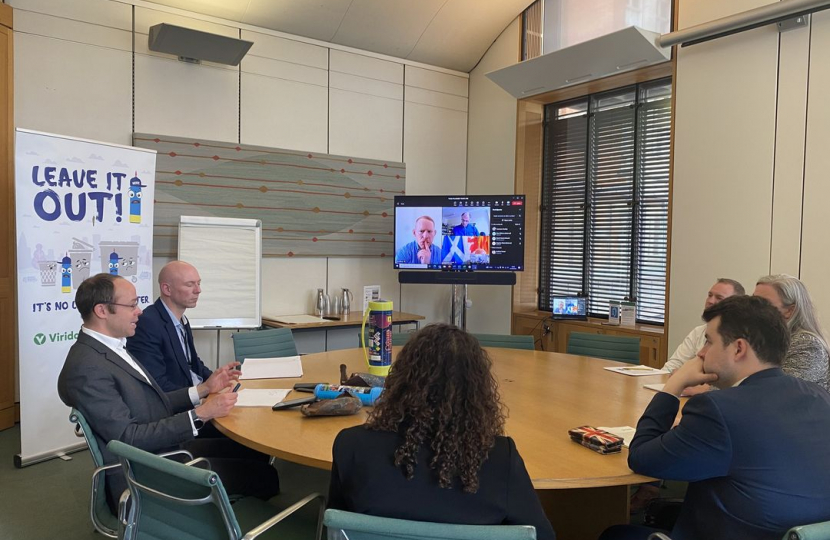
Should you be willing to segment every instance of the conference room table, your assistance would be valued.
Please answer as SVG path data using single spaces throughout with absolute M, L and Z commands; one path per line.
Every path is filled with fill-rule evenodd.
M 655 393 L 642 385 L 663 382 L 668 375 L 628 376 L 602 369 L 626 365 L 616 362 L 567 354 L 511 349 L 488 348 L 502 401 L 507 409 L 506 434 L 514 439 L 547 514 L 561 540 L 594 539 L 609 525 L 629 522 L 629 485 L 647 482 L 655 479 L 633 473 L 627 466 L 627 448 L 618 454 L 600 455 L 570 440 L 567 430 L 580 426 L 634 426 Z M 352 416 L 307 418 L 297 409 L 274 411 L 267 407 L 236 407 L 227 417 L 212 420 L 220 431 L 244 445 L 288 461 L 322 469 L 331 469 L 333 440 L 340 430 L 365 423 L 368 408 Z M 241 388 L 292 388 L 296 382 L 339 382 L 340 364 L 346 364 L 349 373 L 367 371 L 362 349 L 349 349 L 302 356 L 303 378 L 244 380 Z M 293 392 L 286 399 L 293 399 L 310 395 Z

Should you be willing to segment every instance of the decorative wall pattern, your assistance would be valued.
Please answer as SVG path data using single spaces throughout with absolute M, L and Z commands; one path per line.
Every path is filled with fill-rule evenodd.
M 361 256 L 384 257 L 393 255 L 394 196 L 405 194 L 405 165 L 401 163 L 295 151 L 238 144 L 149 134 L 135 133 L 133 145 L 157 151 L 154 236 L 154 256 L 176 256 L 179 216 L 187 215 L 258 219 L 263 223 L 262 254 L 266 257 L 330 256 L 335 257 Z

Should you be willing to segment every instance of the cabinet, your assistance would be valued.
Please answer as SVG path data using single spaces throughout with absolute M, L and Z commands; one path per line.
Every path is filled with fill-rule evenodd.
M 611 326 L 603 324 L 604 319 L 589 319 L 585 321 L 555 321 L 549 317 L 548 313 L 537 311 L 529 312 L 514 312 L 512 334 L 533 334 L 537 349 L 555 352 L 567 352 L 568 340 L 571 332 L 582 332 L 629 337 L 636 337 L 640 339 L 640 363 L 644 365 L 659 368 L 665 364 L 666 356 L 665 336 L 663 327 L 638 324 L 633 327 Z

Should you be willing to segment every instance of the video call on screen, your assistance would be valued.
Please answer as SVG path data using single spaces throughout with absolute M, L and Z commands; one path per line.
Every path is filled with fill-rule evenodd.
M 525 195 L 504 195 L 500 196 L 395 196 L 395 268 L 404 269 L 517 271 L 523 270 L 524 247 L 524 221 Z

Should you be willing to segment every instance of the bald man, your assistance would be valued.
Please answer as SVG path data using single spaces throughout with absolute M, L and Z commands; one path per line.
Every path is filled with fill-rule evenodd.
M 212 371 L 205 366 L 199 357 L 194 345 L 191 327 L 185 315 L 185 311 L 196 306 L 201 292 L 201 279 L 195 267 L 183 261 L 173 261 L 163 267 L 158 276 L 160 296 L 154 304 L 146 308 L 137 323 L 135 335 L 127 339 L 126 349 L 134 355 L 166 393 L 185 388 L 194 388 L 210 377 Z
M 452 232 L 452 236 L 478 236 L 479 233 L 475 225 L 470 225 L 471 216 L 469 212 L 463 212 L 461 215 L 461 220 L 460 224 L 453 227 Z

